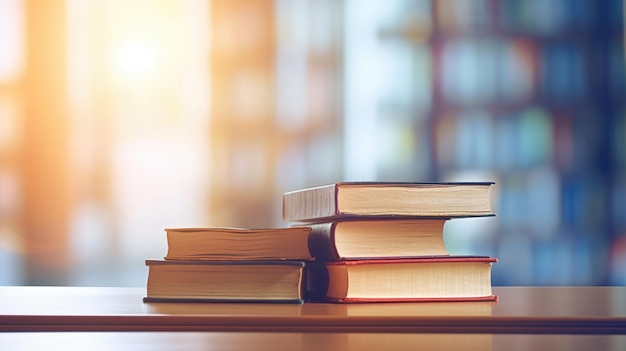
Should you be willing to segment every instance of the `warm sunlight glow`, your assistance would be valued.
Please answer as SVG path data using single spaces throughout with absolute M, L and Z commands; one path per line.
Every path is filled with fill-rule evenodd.
M 22 2 L 15 0 L 0 0 L 0 83 L 8 82 L 16 78 L 20 72 L 23 64 L 23 42 L 23 34 Z
M 102 59 L 107 61 L 101 63 L 108 66 L 109 71 L 103 74 L 109 74 L 115 89 L 126 87 L 136 91 L 153 91 L 172 84 L 172 80 L 178 79 L 183 64 L 181 54 L 185 52 L 183 31 L 187 24 L 182 20 L 187 15 L 185 11 L 192 11 L 193 7 L 192 3 L 165 0 L 157 1 L 110 1 L 107 11 L 98 12 L 97 19 L 111 29 L 100 32 Z
M 135 41 L 121 43 L 113 53 L 113 64 L 115 73 L 120 77 L 124 77 L 128 78 L 137 79 L 145 78 L 156 72 L 159 65 L 159 51 L 157 46 L 147 42 Z
M 168 226 L 199 225 L 206 222 L 207 211 L 205 188 L 208 164 L 207 130 L 209 85 L 208 45 L 209 41 L 208 2 L 192 0 L 112 0 L 102 1 L 68 0 L 68 68 L 71 108 L 72 182 L 76 196 L 68 236 L 71 255 L 73 284 L 100 284 L 104 280 L 123 280 L 132 286 L 145 279 L 145 266 L 137 265 L 121 273 L 107 268 L 101 276 L 92 274 L 89 267 L 113 260 L 118 262 L 163 255 L 164 240 L 153 240 Z

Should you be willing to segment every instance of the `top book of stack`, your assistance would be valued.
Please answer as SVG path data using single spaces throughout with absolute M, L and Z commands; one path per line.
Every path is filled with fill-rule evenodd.
M 428 217 L 451 218 L 493 216 L 490 192 L 493 182 L 420 183 L 398 182 L 341 182 L 332 184 L 287 192 L 283 196 L 283 220 L 290 222 L 322 222 L 331 220 L 354 219 L 362 217 Z

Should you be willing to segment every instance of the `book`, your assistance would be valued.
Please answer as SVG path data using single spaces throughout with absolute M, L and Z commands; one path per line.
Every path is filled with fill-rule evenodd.
M 303 303 L 305 294 L 304 279 L 304 272 L 305 262 L 301 261 L 192 261 L 170 260 L 148 260 L 144 261 L 148 267 L 147 290 L 144 302 L 191 302 L 210 301 L 233 302 L 270 302 Z
M 450 218 L 457 217 L 488 216 L 494 215 L 491 205 L 490 191 L 494 182 L 454 183 L 361 182 L 340 182 L 337 183 L 287 192 L 283 194 L 283 220 L 290 222 L 315 222 L 328 221 L 333 219 L 366 216 L 440 217 Z
M 491 281 L 491 266 L 498 259 L 479 256 L 452 256 L 448 257 L 431 257 L 399 259 L 318 262 L 311 265 L 308 270 L 310 278 L 306 287 L 310 296 L 323 300 L 342 303 L 361 302 L 437 301 L 487 301 L 496 299 L 492 292 Z
M 294 226 L 292 227 L 258 229 L 236 228 L 166 228 L 167 244 L 167 253 L 164 259 L 173 260 L 296 260 L 307 261 L 313 259 L 308 248 L 308 241 L 311 228 L 304 226 Z
M 312 254 L 317 260 L 326 261 L 332 261 L 348 259 L 368 259 L 398 257 L 429 256 L 444 256 L 449 254 L 445 247 L 443 233 L 444 225 L 447 219 L 443 218 L 377 219 L 335 221 L 311 224 L 311 232 L 309 240 L 309 247 Z

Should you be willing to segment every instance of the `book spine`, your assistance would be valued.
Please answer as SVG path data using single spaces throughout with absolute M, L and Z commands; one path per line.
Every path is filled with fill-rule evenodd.
M 320 223 L 311 225 L 311 232 L 309 238 L 309 249 L 312 255 L 316 260 L 323 261 L 334 261 L 340 259 L 335 242 L 335 234 L 336 222 L 329 222 L 327 223 Z
M 306 273 L 305 288 L 307 296 L 315 297 L 316 296 L 325 296 L 328 290 L 329 284 L 329 274 L 326 265 L 317 261 L 307 265 Z

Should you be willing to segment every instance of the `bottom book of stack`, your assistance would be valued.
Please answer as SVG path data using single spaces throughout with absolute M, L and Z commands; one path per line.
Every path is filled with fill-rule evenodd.
M 307 283 L 308 293 L 311 297 L 326 301 L 345 303 L 356 302 L 432 301 L 488 301 L 498 299 L 492 294 L 491 277 L 491 265 L 498 260 L 490 257 L 474 256 L 441 256 L 437 257 L 425 257 L 315 262 L 309 265 L 309 279 Z
M 145 260 L 148 267 L 147 292 L 144 302 L 158 302 L 177 301 L 182 302 L 221 301 L 302 303 L 304 299 L 304 271 L 305 263 L 296 261 L 195 261 L 173 260 Z

